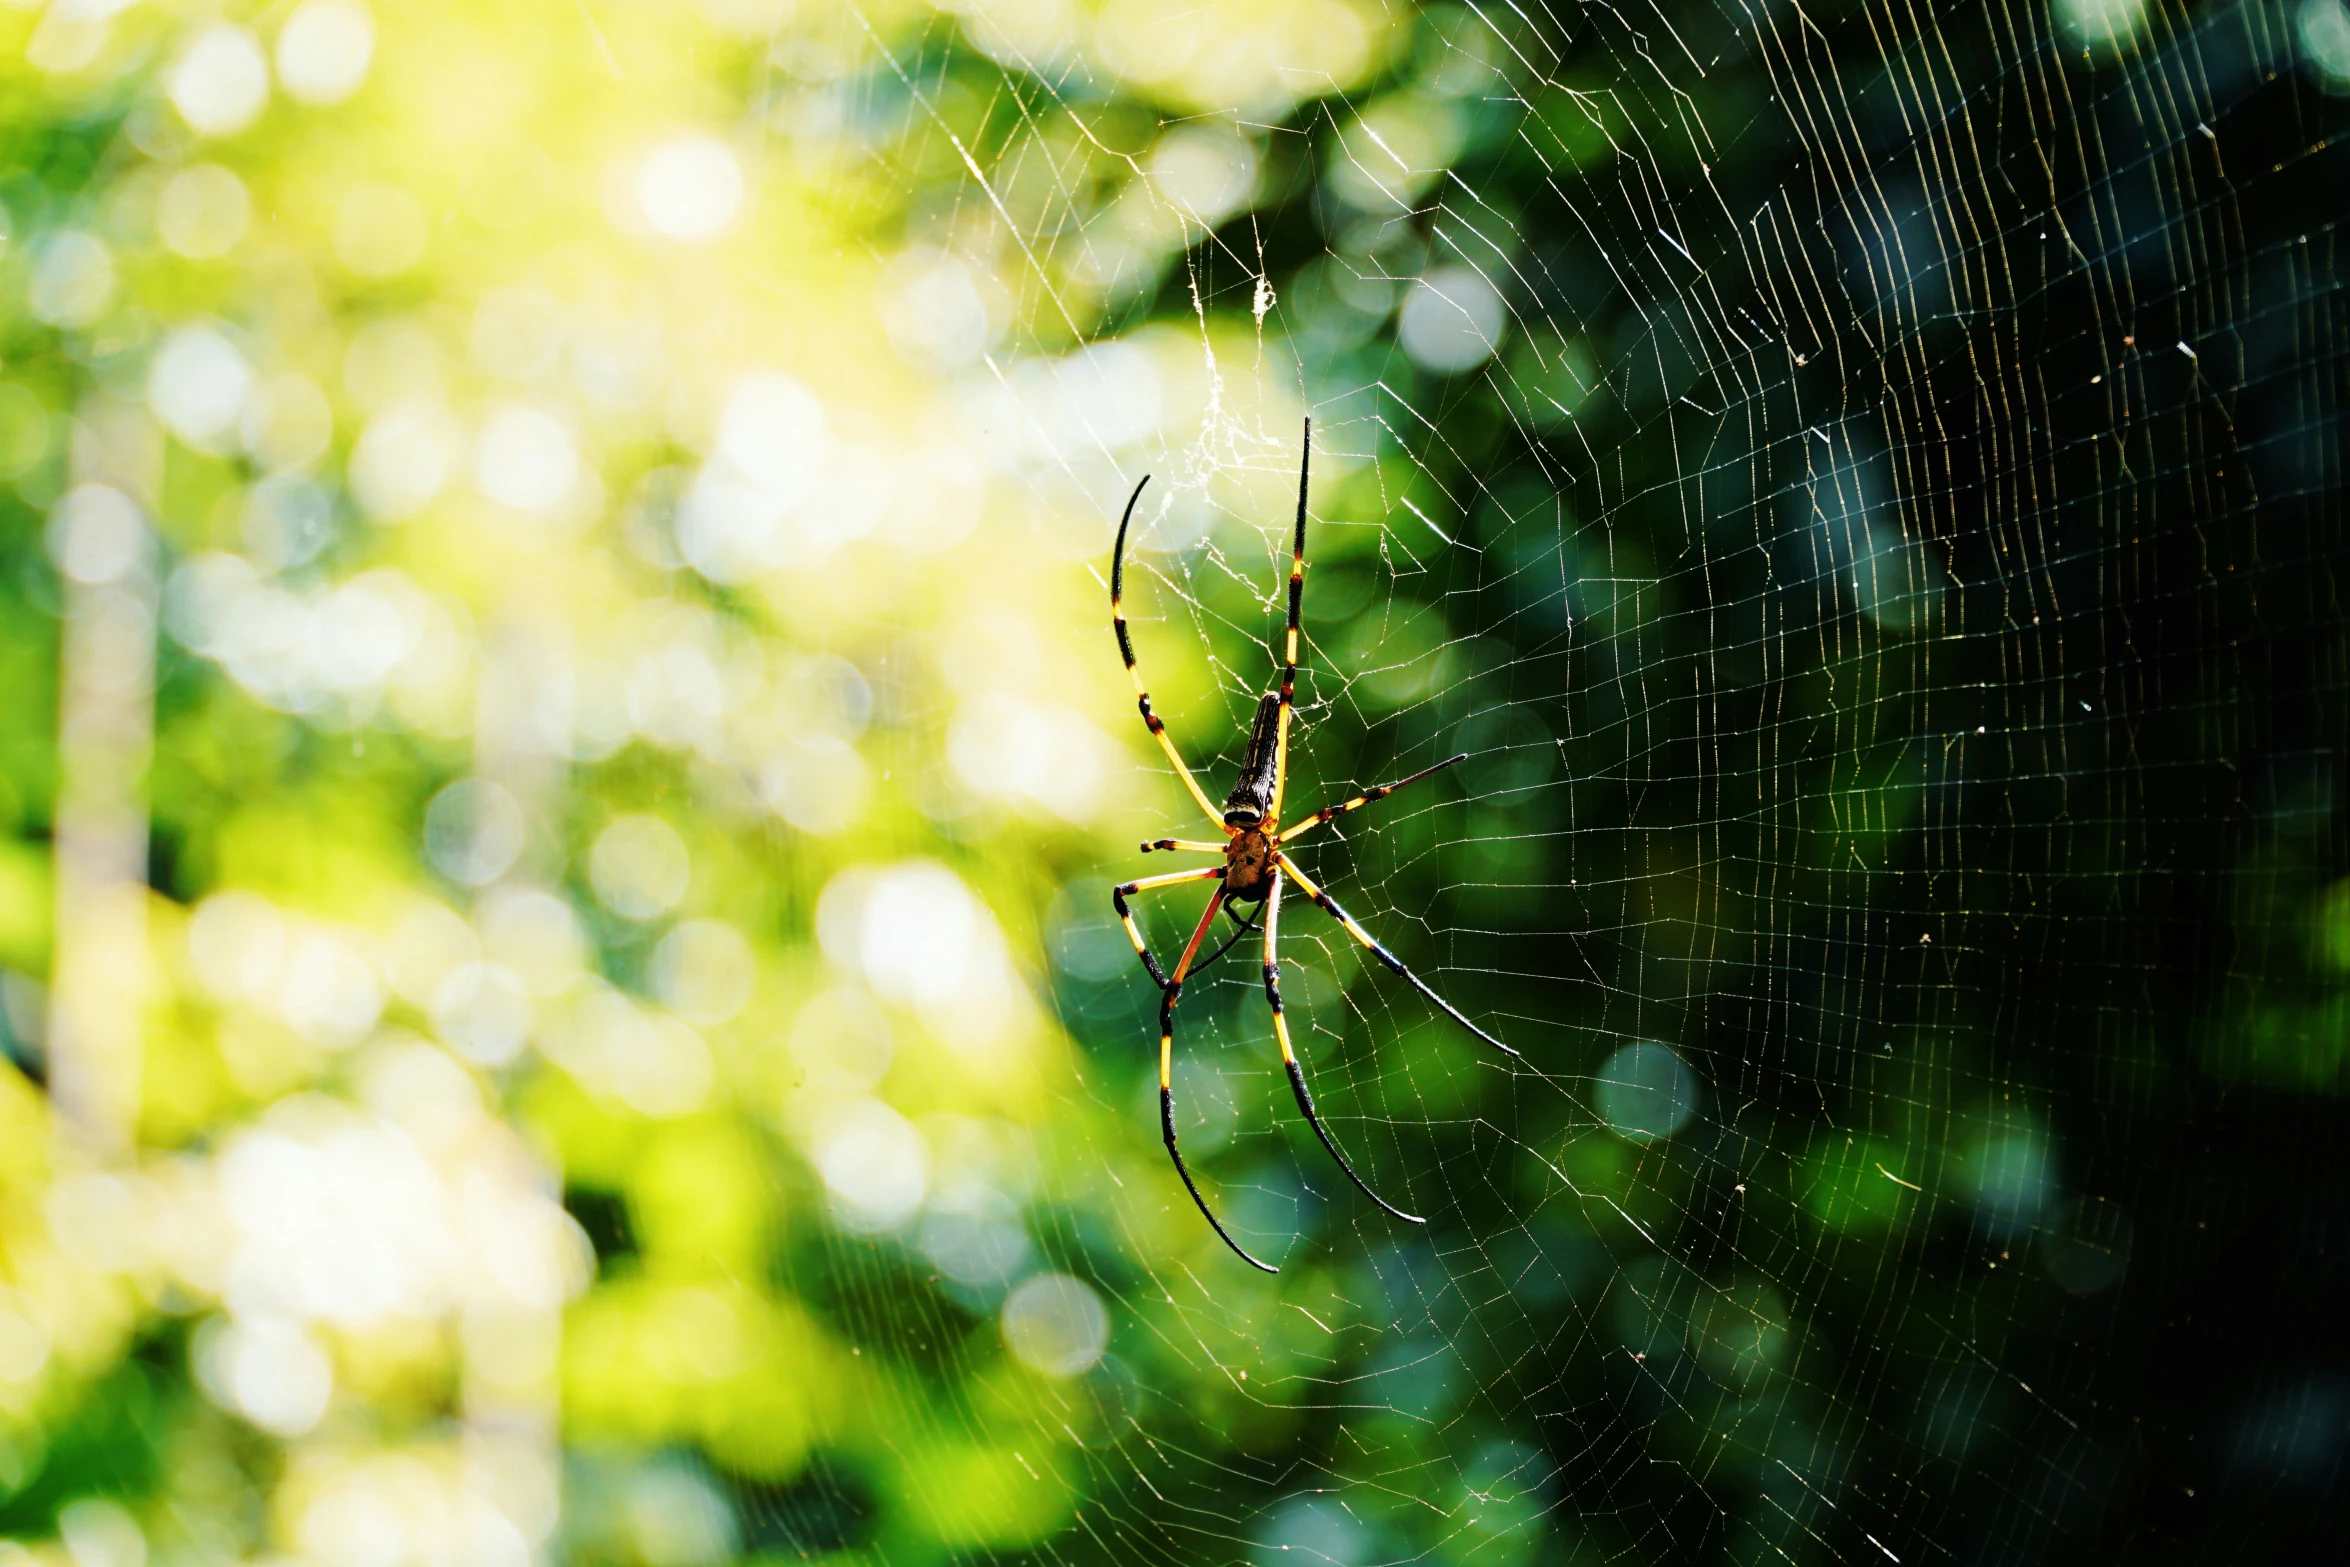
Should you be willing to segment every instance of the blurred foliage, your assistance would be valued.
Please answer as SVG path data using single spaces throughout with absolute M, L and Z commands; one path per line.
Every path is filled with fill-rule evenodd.
M 2339 187 L 2350 12 L 2061 1 L 1934 18 L 1868 5 L 1529 16 L 1341 1 L 916 4 L 52 4 L 0 8 L 0 1140 L 0 1536 L 0 1563 L 950 1561 L 1582 1561 L 1657 1549 L 1730 1560 L 2117 1555 L 2147 1516 L 2181 1560 L 2294 1539 L 2345 1462 L 2339 1356 L 2286 1332 L 2340 1307 L 2341 1173 L 2316 1163 L 2350 1105 L 2350 644 L 2341 623 Z M 1460 768 L 1300 846 L 1307 869 L 1525 1062 L 1483 1054 L 1296 898 L 1281 923 L 1290 1018 L 1328 1119 L 1372 1184 L 1432 1221 L 1415 1234 L 1363 1205 L 1294 1122 L 1246 942 L 1185 992 L 1178 1127 L 1220 1213 L 1281 1275 L 1240 1269 L 1182 1195 L 1157 1144 L 1152 995 L 1108 907 L 1141 839 L 1198 829 L 1141 731 L 1101 619 L 1113 508 L 1147 470 L 1128 605 L 1157 709 L 1218 790 L 1274 667 L 1302 417 L 1316 473 L 1294 813 L 1462 751 Z M 1181 949 L 1196 901 L 1145 906 L 1157 950 Z

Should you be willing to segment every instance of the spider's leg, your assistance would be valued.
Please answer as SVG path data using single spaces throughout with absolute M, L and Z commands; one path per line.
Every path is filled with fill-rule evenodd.
M 1140 852 L 1166 851 L 1195 852 L 1222 854 L 1226 852 L 1227 844 L 1167 838 L 1141 843 Z
M 1140 714 L 1150 732 L 1157 739 L 1182 782 L 1208 818 L 1221 826 L 1224 814 L 1213 805 L 1190 770 L 1153 708 L 1141 675 L 1122 608 L 1123 580 L 1123 552 L 1133 512 L 1148 478 L 1148 474 L 1138 484 L 1122 515 L 1114 552 L 1111 591 L 1114 631 L 1124 663 L 1136 689 Z
M 1152 981 L 1163 991 L 1169 984 L 1168 977 L 1148 949 L 1127 902 L 1129 896 L 1140 892 L 1193 881 L 1222 878 L 1227 870 L 1223 865 L 1145 878 L 1117 886 L 1113 890 L 1113 905 L 1129 938 Z
M 1364 793 L 1342 803 L 1324 808 L 1281 831 L 1279 842 L 1286 844 L 1329 820 L 1376 802 L 1409 785 L 1466 760 L 1468 753 L 1460 753 L 1397 781 L 1371 788 Z
M 1359 1176 L 1326 1129 L 1316 1110 L 1300 1064 L 1293 1052 L 1279 990 L 1277 946 L 1277 922 L 1281 885 L 1278 871 L 1273 878 L 1266 908 L 1264 931 L 1266 936 L 1263 981 L 1285 1067 L 1301 1112 L 1342 1172 L 1377 1206 L 1402 1221 L 1418 1224 L 1427 1222 L 1422 1218 L 1402 1211 L 1379 1196 Z
M 1211 899 L 1180 960 L 1173 978 L 1163 987 L 1161 1008 L 1160 1087 L 1163 1139 L 1180 1178 L 1216 1234 L 1244 1261 L 1269 1274 L 1280 1270 L 1252 1256 L 1224 1229 L 1201 1194 L 1179 1151 L 1175 1126 L 1171 1068 L 1173 1014 L 1192 960 L 1225 898 L 1221 888 Z
M 1234 902 L 1227 899 L 1223 911 L 1238 927 L 1215 952 L 1198 962 L 1192 970 L 1195 974 L 1204 970 L 1227 953 L 1245 935 L 1259 929 L 1251 921 L 1255 916 L 1243 916 L 1238 913 Z
M 1269 822 L 1279 822 L 1286 779 L 1287 741 L 1292 710 L 1299 648 L 1303 579 L 1306 567 L 1305 547 L 1311 444 L 1311 416 L 1305 420 L 1293 545 L 1293 561 L 1287 589 L 1287 621 L 1283 676 L 1280 688 L 1274 776 Z
M 1481 1040 L 1507 1055 L 1521 1058 L 1520 1053 L 1471 1021 L 1437 992 L 1414 974 L 1309 878 L 1283 853 L 1275 857 L 1279 868 L 1298 882 L 1301 889 L 1338 922 L 1367 950 L 1394 973 L 1403 978 L 1447 1015 Z

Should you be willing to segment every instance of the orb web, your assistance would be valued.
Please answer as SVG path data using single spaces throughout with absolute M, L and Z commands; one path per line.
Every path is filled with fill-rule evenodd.
M 1524 1056 L 1487 1052 L 1294 896 L 1279 921 L 1290 1021 L 1328 1124 L 1373 1187 L 1430 1222 L 1399 1225 L 1355 1194 L 1294 1115 L 1248 937 L 1185 989 L 1174 1068 L 1184 1148 L 1233 1234 L 1284 1271 L 1261 1278 L 1220 1249 L 1156 1153 L 1155 995 L 1109 918 L 1107 885 L 1172 865 L 1115 852 L 1070 878 L 1043 930 L 1053 1004 L 1082 1049 L 1081 1087 L 1036 1146 L 1043 1190 L 1023 1236 L 974 1208 L 926 1254 L 984 1280 L 1016 1243 L 1048 1262 L 1005 1334 L 1058 1392 L 1034 1414 L 1069 1515 L 1032 1553 L 1050 1561 L 2027 1560 L 2117 1542 L 2141 1519 L 2195 1550 L 2313 1510 L 2341 1459 L 2339 1372 L 2304 1343 L 2240 1350 L 2252 1293 L 2284 1288 L 2343 1184 L 2303 1137 L 2340 1129 L 2345 947 L 2338 218 L 2308 193 L 2341 176 L 2340 117 L 2303 6 L 1438 7 L 1400 19 L 1343 72 L 1349 12 L 1312 37 L 1226 15 L 976 5 L 894 42 L 836 111 L 875 134 L 883 183 L 963 170 L 906 217 L 888 306 L 900 345 L 957 378 L 1042 558 L 1105 577 L 1118 507 L 1143 474 L 1126 605 L 1157 709 L 1218 795 L 1277 667 L 1302 421 L 1315 472 L 1290 815 L 1466 752 L 1460 767 L 1299 841 L 1299 862 L 1422 977 Z M 846 1248 L 819 1282 L 844 1318 L 907 1343 L 954 1332 L 955 1313 Z M 1147 833 L 1204 834 L 1133 722 L 1113 790 L 1158 808 Z M 1195 888 L 1150 899 L 1143 924 L 1163 960 L 1179 951 L 1205 898 Z M 782 1539 L 838 1500 L 814 1479 L 769 1507 Z M 1111 667 L 1106 610 L 1054 653 Z M 1216 47 L 1265 68 L 1190 68 Z M 937 1414 L 979 1450 L 985 1418 Z

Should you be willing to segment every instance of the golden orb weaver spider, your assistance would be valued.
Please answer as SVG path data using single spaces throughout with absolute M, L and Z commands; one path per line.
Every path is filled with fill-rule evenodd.
M 1426 1222 L 1381 1199 L 1359 1176 L 1322 1123 L 1290 1041 L 1280 994 L 1277 925 L 1283 880 L 1288 879 L 1344 928 L 1362 947 L 1475 1037 L 1514 1058 L 1520 1053 L 1472 1022 L 1403 964 L 1298 868 L 1284 847 L 1314 828 L 1463 761 L 1465 752 L 1281 827 L 1300 633 L 1311 447 L 1311 418 L 1305 428 L 1287 605 L 1286 643 L 1280 689 L 1261 696 L 1235 784 L 1220 812 L 1211 802 L 1151 706 L 1123 612 L 1123 555 L 1131 519 L 1149 475 L 1145 475 L 1127 502 L 1118 531 L 1111 577 L 1111 616 L 1121 655 L 1134 683 L 1141 717 L 1195 802 L 1227 835 L 1222 843 L 1164 838 L 1144 843 L 1140 850 L 1220 854 L 1223 864 L 1130 881 L 1113 889 L 1113 906 L 1145 969 L 1161 992 L 1159 1077 L 1163 1139 L 1181 1180 L 1215 1233 L 1243 1260 L 1268 1274 L 1280 1271 L 1250 1254 L 1223 1228 L 1196 1185 L 1178 1148 L 1172 1087 L 1172 1027 L 1175 1008 L 1198 951 L 1219 910 L 1250 903 L 1263 910 L 1263 986 L 1287 1075 L 1300 1110 L 1344 1175 L 1378 1207 L 1406 1223 Z M 1143 939 L 1127 899 L 1135 894 L 1197 881 L 1220 881 L 1171 976 L 1165 972 Z M 1235 912 L 1241 929 L 1207 960 L 1211 963 L 1253 927 Z

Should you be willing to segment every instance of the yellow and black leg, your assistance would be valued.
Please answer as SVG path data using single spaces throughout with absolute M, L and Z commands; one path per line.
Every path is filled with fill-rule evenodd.
M 1189 882 L 1224 878 L 1226 867 L 1215 866 L 1145 878 L 1120 885 L 1113 889 L 1113 905 L 1123 927 L 1153 983 L 1164 991 L 1171 982 L 1146 944 L 1126 899 L 1137 893 Z
M 1298 498 L 1293 541 L 1293 560 L 1287 588 L 1287 621 L 1283 673 L 1280 687 L 1274 777 L 1269 821 L 1279 822 L 1286 779 L 1287 738 L 1293 706 L 1300 638 L 1303 577 L 1306 569 L 1305 540 L 1307 523 L 1311 438 L 1311 417 L 1305 420 Z
M 1369 952 L 1393 972 L 1404 979 L 1449 1017 L 1482 1041 L 1507 1055 L 1522 1059 L 1519 1052 L 1472 1022 L 1432 988 L 1415 975 L 1297 867 L 1286 854 L 1279 854 L 1276 863 L 1316 904 L 1337 921 Z
M 1164 1142 L 1179 1175 L 1199 1209 L 1220 1238 L 1244 1261 L 1269 1274 L 1280 1270 L 1253 1256 L 1230 1235 L 1212 1212 L 1188 1170 L 1178 1147 L 1172 1087 L 1172 1028 L 1174 1011 L 1194 956 L 1225 899 L 1222 889 L 1216 891 L 1189 941 L 1171 979 L 1162 987 L 1160 1059 L 1160 1093 Z
M 1122 658 L 1136 690 L 1139 711 L 1146 727 L 1162 747 L 1177 775 L 1207 817 L 1221 825 L 1224 815 L 1208 798 L 1153 709 L 1149 693 L 1144 685 L 1123 611 L 1123 554 L 1131 519 L 1143 488 L 1150 481 L 1147 474 L 1138 484 L 1121 517 L 1114 553 L 1111 589 L 1114 630 Z
M 1263 983 L 1283 1061 L 1301 1112 L 1335 1162 L 1351 1182 L 1377 1206 L 1399 1220 L 1416 1224 L 1426 1223 L 1423 1218 L 1402 1211 L 1379 1196 L 1359 1176 L 1326 1129 L 1315 1108 L 1300 1062 L 1295 1058 L 1285 1018 L 1279 986 L 1279 962 L 1277 954 L 1277 922 L 1282 880 L 1278 874 L 1273 877 L 1267 903 L 1264 929 L 1266 938 Z
M 1412 784 L 1453 766 L 1467 759 L 1467 753 L 1459 753 L 1405 778 L 1369 789 L 1364 793 L 1341 803 L 1324 808 L 1286 828 L 1281 832 L 1279 841 L 1285 844 L 1302 836 L 1332 819 L 1376 802 Z

